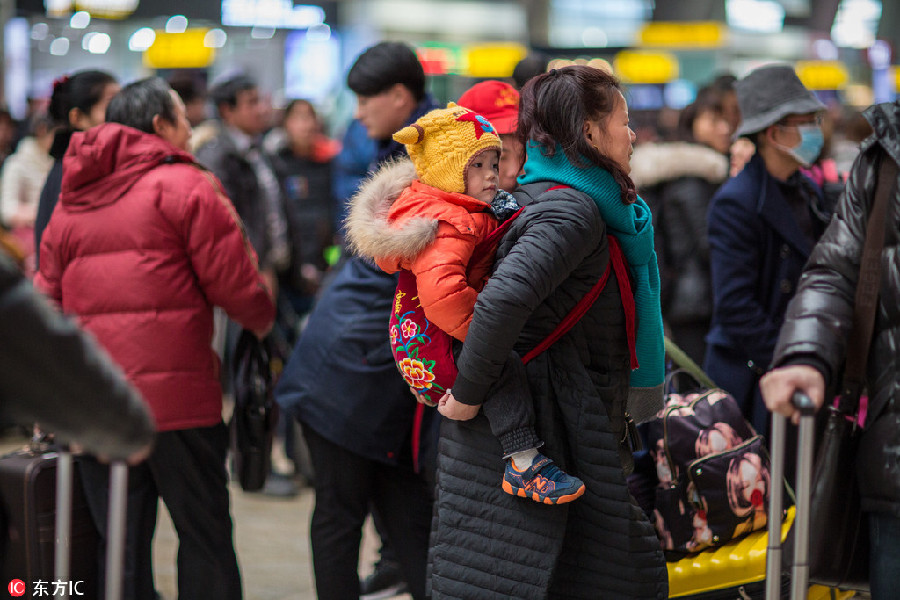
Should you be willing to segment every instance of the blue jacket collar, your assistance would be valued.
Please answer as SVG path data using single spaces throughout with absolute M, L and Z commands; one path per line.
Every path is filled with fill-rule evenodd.
M 809 257 L 812 249 L 801 230 L 792 210 L 782 192 L 777 180 L 768 173 L 763 160 L 759 155 L 755 155 L 741 174 L 750 185 L 756 198 L 756 210 L 762 220 L 767 223 L 769 227 L 775 231 L 805 259 Z M 822 199 L 821 192 L 815 184 L 810 181 L 811 189 L 816 190 L 819 203 Z

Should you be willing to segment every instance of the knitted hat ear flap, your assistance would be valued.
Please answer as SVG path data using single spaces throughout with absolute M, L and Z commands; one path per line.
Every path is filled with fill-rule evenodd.
M 419 143 L 424 139 L 425 133 L 423 128 L 415 122 L 414 124 L 407 126 L 393 134 L 393 139 L 399 143 L 406 145 L 410 145 Z
M 423 153 L 423 142 L 425 138 L 425 131 L 423 127 L 416 122 L 394 133 L 392 137 L 396 141 L 405 145 L 407 152 L 415 166 L 418 177 L 421 178 L 422 171 L 427 167 Z

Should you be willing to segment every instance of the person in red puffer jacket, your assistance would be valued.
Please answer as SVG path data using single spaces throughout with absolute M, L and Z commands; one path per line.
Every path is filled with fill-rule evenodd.
M 213 306 L 222 306 L 232 319 L 261 336 L 270 330 L 276 312 L 269 291 L 259 273 L 256 255 L 231 204 L 217 180 L 186 151 L 191 132 L 181 100 L 162 79 L 150 78 L 126 86 L 108 105 L 105 124 L 74 135 L 64 159 L 61 197 L 41 244 L 42 259 L 35 284 L 92 333 L 141 392 L 154 417 L 160 435 L 148 461 L 129 470 L 125 586 L 125 598 L 154 599 L 151 549 L 159 497 L 165 502 L 179 536 L 178 569 L 179 599 L 241 599 L 240 575 L 234 551 L 225 462 L 229 436 L 222 420 L 222 392 L 219 382 L 219 361 L 211 346 L 213 331 Z M 108 468 L 89 459 L 84 461 L 82 472 L 90 507 L 104 538 Z

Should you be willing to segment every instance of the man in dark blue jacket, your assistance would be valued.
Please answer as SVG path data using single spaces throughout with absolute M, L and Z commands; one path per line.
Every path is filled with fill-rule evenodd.
M 714 305 L 704 369 L 716 383 L 734 395 L 751 424 L 761 433 L 766 431 L 767 413 L 758 388 L 758 381 L 769 365 L 788 303 L 794 293 L 803 267 L 813 247 L 827 225 L 830 215 L 819 188 L 798 170 L 815 161 L 822 148 L 821 113 L 825 107 L 801 82 L 790 66 L 770 65 L 754 70 L 735 84 L 743 120 L 736 134 L 748 138 L 756 145 L 756 154 L 739 174 L 727 181 L 713 197 L 708 214 L 708 224 Z
M 346 260 L 318 301 L 275 392 L 279 404 L 301 422 L 315 471 L 316 501 L 310 532 L 318 598 L 328 599 L 356 598 L 361 594 L 357 570 L 361 529 L 371 507 L 397 558 L 410 592 L 415 599 L 425 598 L 425 577 L 432 502 L 432 453 L 435 412 L 417 403 L 394 365 L 387 329 L 397 279 L 357 256 Z M 364 51 L 348 73 L 348 85 L 358 98 L 357 117 L 377 145 L 377 157 L 371 168 L 394 157 L 405 155 L 405 148 L 391 139 L 392 134 L 437 106 L 425 92 L 424 70 L 412 50 L 402 43 L 382 42 Z

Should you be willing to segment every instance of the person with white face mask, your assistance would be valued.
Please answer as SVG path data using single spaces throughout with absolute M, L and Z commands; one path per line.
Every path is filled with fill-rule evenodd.
M 815 115 L 815 120 L 811 122 L 800 121 L 802 122 L 791 125 L 786 124 L 777 124 L 778 127 L 785 128 L 794 127 L 800 138 L 799 144 L 794 147 L 783 147 L 787 154 L 799 162 L 802 166 L 807 167 L 812 165 L 818 157 L 824 145 L 824 135 L 821 126 L 821 116 Z
M 820 116 L 826 107 L 804 86 L 790 66 L 768 64 L 749 73 L 735 85 L 743 120 L 735 135 L 748 138 L 756 147 L 756 153 L 738 174 L 726 181 L 713 197 L 708 214 L 708 227 L 714 308 L 704 367 L 711 378 L 735 396 L 753 427 L 763 434 L 769 421 L 758 387 L 758 380 L 770 364 L 780 326 L 806 260 L 831 218 L 820 188 L 799 171 L 815 161 L 824 145 Z

